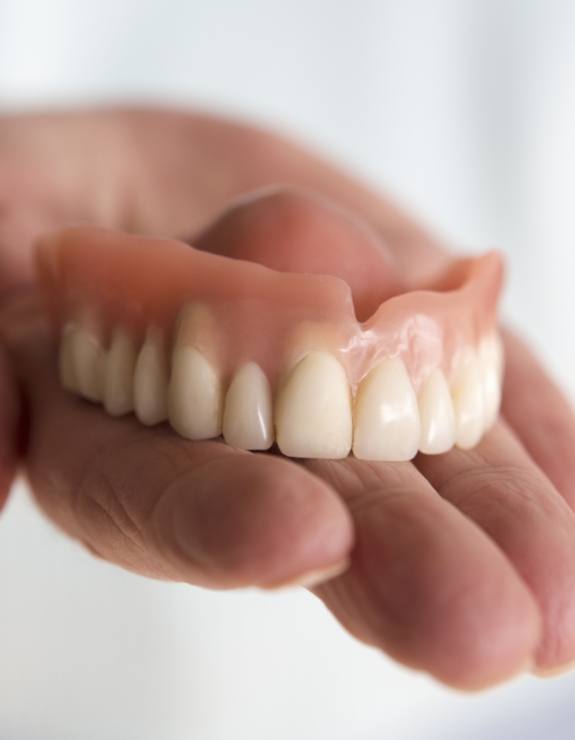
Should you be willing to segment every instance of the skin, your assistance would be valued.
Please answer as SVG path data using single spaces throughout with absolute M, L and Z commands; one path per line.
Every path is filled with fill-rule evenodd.
M 38 502 L 48 516 L 97 555 L 139 573 L 220 588 L 253 584 L 270 587 L 349 560 L 347 571 L 313 590 L 353 635 L 411 666 L 463 690 L 489 686 L 528 667 L 545 673 L 575 660 L 575 457 L 575 419 L 563 396 L 520 340 L 507 335 L 507 374 L 502 418 L 477 449 L 398 464 L 368 463 L 355 460 L 294 462 L 277 456 L 238 452 L 216 441 L 190 443 L 162 428 L 144 429 L 131 419 L 108 419 L 99 409 L 62 393 L 54 376 L 53 351 L 31 287 L 31 236 L 71 221 L 81 220 L 138 232 L 190 237 L 204 230 L 232 197 L 271 182 L 315 189 L 355 212 L 385 241 L 406 281 L 424 279 L 445 260 L 442 247 L 389 201 L 301 149 L 264 132 L 215 119 L 177 113 L 138 110 L 92 112 L 0 120 L 0 273 L 4 290 L 0 327 L 12 369 L 0 358 L 0 457 L 5 491 L 13 463 L 15 444 L 15 374 L 19 380 L 28 422 L 24 463 Z M 294 206 L 293 189 L 277 193 L 296 240 L 307 239 L 316 226 L 312 213 Z

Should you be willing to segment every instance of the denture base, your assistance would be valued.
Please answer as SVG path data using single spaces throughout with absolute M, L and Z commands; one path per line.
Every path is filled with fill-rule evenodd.
M 339 277 L 276 272 L 260 265 L 201 252 L 179 242 L 145 239 L 93 229 L 74 229 L 44 245 L 43 254 L 50 253 L 50 273 L 46 281 L 54 318 L 61 334 L 60 370 L 63 387 L 94 402 L 102 402 L 111 416 L 133 412 L 142 423 L 150 426 L 167 420 L 180 435 L 193 440 L 210 439 L 222 434 L 229 445 L 248 450 L 266 450 L 276 441 L 281 452 L 292 457 L 343 458 L 352 451 L 360 459 L 390 461 L 410 460 L 419 450 L 427 454 L 445 453 L 454 444 L 466 449 L 476 445 L 497 416 L 501 396 L 502 362 L 501 343 L 495 331 L 496 305 L 501 283 L 501 264 L 496 254 L 460 262 L 443 284 L 388 298 L 365 323 L 357 322 L 349 288 Z M 97 324 L 84 318 L 97 315 Z

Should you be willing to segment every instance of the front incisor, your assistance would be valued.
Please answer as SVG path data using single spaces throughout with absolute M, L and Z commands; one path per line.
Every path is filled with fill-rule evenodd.
M 412 459 L 417 453 L 420 435 L 420 425 L 417 401 L 413 387 L 405 366 L 400 357 L 384 359 L 373 368 L 360 384 L 355 401 L 353 453 L 358 459 L 384 461 L 403 461 Z
M 256 363 L 250 362 L 241 366 L 233 377 L 226 395 L 223 422 L 223 433 L 226 443 L 236 448 L 248 450 L 268 450 L 273 443 L 273 423 L 272 396 L 269 382 L 264 372 Z
M 325 352 L 311 351 L 292 370 L 280 389 L 276 404 L 276 435 L 279 448 L 286 455 L 293 457 L 338 459 L 348 456 L 351 446 L 352 434 L 351 392 L 345 371 L 336 358 Z

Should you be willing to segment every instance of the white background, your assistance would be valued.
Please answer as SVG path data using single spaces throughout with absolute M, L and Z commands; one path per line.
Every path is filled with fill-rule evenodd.
M 575 220 L 575 4 L 558 0 L 371 0 L 277 0 L 100 0 L 96 4 L 67 0 L 0 0 L 0 104 L 4 110 L 116 100 L 158 101 L 200 105 L 284 128 L 394 193 L 442 235 L 463 249 L 503 246 L 510 262 L 506 312 L 537 346 L 568 389 L 574 392 L 575 340 L 572 330 Z M 139 579 L 95 561 L 55 531 L 36 513 L 20 488 L 0 523 L 0 740 L 184 740 L 289 740 L 397 740 L 570 739 L 575 735 L 574 678 L 544 682 L 527 678 L 479 696 L 458 695 L 401 668 L 346 636 L 317 601 L 307 594 L 214 593 Z

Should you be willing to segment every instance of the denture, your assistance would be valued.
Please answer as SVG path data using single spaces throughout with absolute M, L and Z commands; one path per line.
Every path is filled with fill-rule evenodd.
M 58 337 L 60 381 L 66 390 L 101 405 L 112 417 L 133 413 L 144 426 L 168 422 L 178 435 L 196 441 L 222 436 L 228 445 L 247 450 L 269 450 L 275 443 L 283 454 L 296 458 L 343 458 L 352 453 L 361 460 L 408 461 L 418 453 L 433 454 L 445 453 L 455 445 L 466 450 L 476 445 L 497 417 L 501 395 L 503 356 L 497 329 L 497 305 L 502 283 L 502 262 L 497 252 L 452 262 L 430 282 L 399 293 L 391 281 L 367 310 L 346 280 L 346 259 L 336 274 L 319 274 L 321 268 L 285 271 L 273 256 L 268 265 L 202 250 L 174 240 L 147 238 L 96 228 L 71 228 L 45 238 L 39 248 L 40 273 Z

